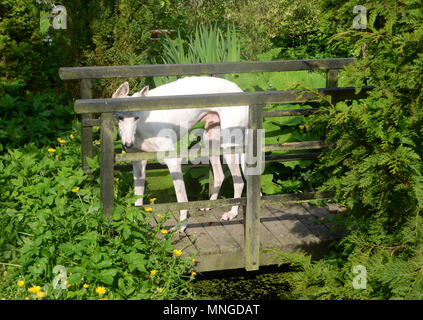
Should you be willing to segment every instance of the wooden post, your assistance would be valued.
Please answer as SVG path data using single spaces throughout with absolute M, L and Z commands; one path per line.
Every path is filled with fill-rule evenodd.
M 87 120 L 93 119 L 93 114 L 82 114 L 81 119 L 81 125 L 82 123 L 81 132 L 81 140 L 82 164 L 82 168 L 85 174 L 91 176 L 92 174 L 85 157 L 93 158 L 93 132 L 91 126 L 84 126 L 84 121 Z M 81 79 L 80 88 L 81 99 L 92 99 L 92 79 Z
M 250 136 L 253 139 L 248 141 L 248 144 L 252 144 L 252 156 L 248 150 L 246 155 L 247 169 L 246 177 L 247 185 L 247 201 L 246 210 L 244 218 L 245 260 L 245 267 L 246 271 L 259 270 L 259 265 L 260 237 L 260 210 L 261 196 L 260 198 L 261 185 L 262 149 L 262 138 L 258 131 L 258 130 L 263 128 L 263 105 L 250 105 L 249 110 L 249 128 L 252 132 Z M 252 163 L 255 156 L 257 161 Z
M 100 186 L 101 200 L 103 204 L 103 212 L 110 221 L 112 216 L 112 212 L 114 200 L 114 129 L 115 115 L 112 113 L 102 113 L 100 118 L 101 124 L 100 134 L 101 142 L 100 165 Z
M 338 70 L 336 69 L 328 69 L 326 75 L 326 88 L 334 88 L 338 87 Z M 332 104 L 335 105 L 337 101 L 335 96 L 334 98 L 332 95 Z

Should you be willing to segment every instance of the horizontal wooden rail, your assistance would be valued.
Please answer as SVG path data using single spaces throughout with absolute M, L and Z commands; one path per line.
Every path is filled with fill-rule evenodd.
M 146 207 L 152 208 L 152 212 L 157 212 L 176 211 L 185 209 L 190 210 L 190 216 L 195 216 L 195 210 L 203 208 L 208 208 L 229 207 L 235 205 L 243 206 L 247 204 L 247 197 L 242 197 L 240 198 L 221 199 L 213 200 L 190 201 L 188 202 L 172 203 L 154 204 L 144 205 L 144 209 Z M 326 199 L 334 197 L 335 193 L 331 191 L 326 191 L 324 192 L 311 192 L 291 194 L 272 195 L 262 196 L 261 201 L 262 204 L 266 204 L 278 202 L 285 204 L 296 203 L 308 201 L 315 199 Z
M 288 161 L 309 160 L 313 160 L 317 159 L 321 152 L 309 152 L 307 153 L 285 154 L 275 154 L 265 155 L 265 162 L 284 162 Z M 166 165 L 159 163 L 152 162 L 148 162 L 146 170 L 158 170 L 169 169 Z M 133 164 L 118 164 L 114 166 L 114 171 L 127 172 L 133 170 Z M 184 164 L 184 167 L 189 168 L 209 167 L 210 165 L 209 163 L 205 164 L 201 163 L 197 164 L 191 163 L 187 163 L 189 164 Z
M 183 160 L 187 160 L 187 156 L 191 156 L 189 161 L 193 161 L 200 158 L 213 156 L 219 156 L 225 154 L 236 154 L 245 153 L 244 147 L 235 147 L 216 149 L 206 149 L 178 151 L 152 152 L 137 152 L 121 154 L 115 154 L 115 163 L 124 162 L 129 162 L 145 160 L 151 160 L 175 158 L 182 158 Z M 321 149 L 329 146 L 322 140 L 317 141 L 293 142 L 289 143 L 273 144 L 265 145 L 263 152 L 280 151 L 285 151 L 309 149 Z
M 84 67 L 63 67 L 59 69 L 59 75 L 61 80 L 95 79 L 106 78 L 125 78 L 159 76 L 174 76 L 191 75 L 214 74 L 247 73 L 310 70 L 318 70 L 341 69 L 355 60 L 354 58 L 336 58 L 334 59 L 315 59 L 293 60 L 285 60 L 254 62 L 236 62 L 214 63 L 178 64 L 137 65 L 131 66 L 106 66 Z
M 195 108 L 239 106 L 273 104 L 306 102 L 312 100 L 316 101 L 322 96 L 333 95 L 338 100 L 352 100 L 365 98 L 367 94 L 374 87 L 362 87 L 360 93 L 355 93 L 356 88 L 351 87 L 345 88 L 324 88 L 316 89 L 319 93 L 309 92 L 305 92 L 301 90 L 273 91 L 249 92 L 245 92 L 214 94 L 183 95 L 175 96 L 145 97 L 134 97 L 115 99 L 111 98 L 103 99 L 80 99 L 75 101 L 74 108 L 76 113 L 80 114 L 125 112 L 145 110 L 163 110 Z

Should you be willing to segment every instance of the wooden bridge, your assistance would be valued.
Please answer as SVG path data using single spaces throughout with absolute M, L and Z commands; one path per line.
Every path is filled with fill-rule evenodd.
M 270 155 L 271 151 L 314 150 L 323 148 L 328 146 L 323 140 L 292 143 L 263 145 L 261 139 L 257 139 L 260 130 L 263 126 L 263 118 L 312 114 L 318 108 L 288 110 L 264 111 L 263 105 L 297 103 L 320 100 L 325 96 L 332 95 L 332 101 L 351 100 L 365 98 L 370 87 L 363 87 L 359 94 L 355 94 L 355 88 L 338 88 L 337 71 L 353 61 L 353 59 L 318 59 L 306 60 L 178 65 L 158 65 L 61 68 L 59 74 L 62 80 L 81 80 L 81 99 L 75 102 L 75 112 L 82 115 L 82 165 L 85 172 L 91 174 L 85 157 L 92 157 L 93 136 L 92 127 L 100 124 L 101 140 L 100 167 L 101 195 L 104 214 L 110 218 L 113 206 L 114 170 L 128 170 L 128 166 L 119 165 L 116 163 L 159 159 L 164 157 L 161 153 L 147 152 L 121 154 L 114 151 L 114 138 L 115 113 L 130 111 L 233 106 L 249 105 L 249 128 L 252 133 L 252 156 L 247 163 L 252 163 L 253 156 L 256 162 L 252 165 L 259 168 L 263 166 L 261 153 L 266 151 L 265 161 L 287 161 L 317 158 L 319 152 L 296 154 Z M 277 263 L 265 249 L 273 248 L 288 251 L 305 251 L 317 256 L 324 252 L 329 242 L 337 236 L 329 230 L 328 224 L 315 223 L 325 215 L 325 209 L 311 206 L 305 203 L 312 199 L 333 197 L 333 193 L 308 193 L 266 196 L 260 197 L 260 174 L 250 174 L 246 176 L 247 190 L 245 198 L 148 205 L 156 212 L 167 210 L 174 212 L 181 209 L 189 209 L 189 223 L 185 237 L 176 240 L 175 244 L 186 253 L 197 254 L 198 271 L 244 268 L 248 270 L 256 270 L 262 265 Z M 153 97 L 110 99 L 92 99 L 91 87 L 93 79 L 117 77 L 122 78 L 180 75 L 219 75 L 233 73 L 293 71 L 295 70 L 327 70 L 326 88 L 317 89 L 317 92 L 301 92 L 297 90 Z M 233 205 L 241 205 L 244 209 L 234 221 L 220 222 L 221 209 Z M 221 155 L 225 153 L 245 153 L 244 149 L 231 148 L 216 150 L 206 150 L 206 154 Z M 179 152 L 168 152 L 165 157 L 180 157 Z M 199 212 L 198 208 L 210 207 L 211 211 Z M 178 224 L 176 219 L 168 223 Z M 93 116 L 101 113 L 100 119 Z M 160 168 L 158 164 L 149 167 Z

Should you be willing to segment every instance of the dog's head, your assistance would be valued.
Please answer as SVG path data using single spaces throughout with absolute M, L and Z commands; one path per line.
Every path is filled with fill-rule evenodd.
M 118 132 L 123 144 L 125 148 L 129 148 L 133 147 L 135 140 L 135 136 L 136 132 L 137 124 L 139 120 L 139 116 L 137 112 L 118 112 L 116 114 L 118 125 Z M 129 83 L 125 82 L 118 88 L 112 96 L 112 98 L 122 98 L 129 97 Z M 147 96 L 149 90 L 149 86 L 145 86 L 142 90 L 132 95 L 132 97 L 136 97 Z

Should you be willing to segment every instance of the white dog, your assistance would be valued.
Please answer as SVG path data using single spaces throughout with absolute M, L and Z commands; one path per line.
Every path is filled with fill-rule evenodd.
M 125 147 L 128 152 L 151 152 L 174 151 L 176 143 L 198 122 L 205 121 L 205 130 L 203 136 L 203 143 L 209 146 L 211 142 L 214 148 L 238 146 L 242 146 L 244 139 L 234 138 L 240 131 L 243 136 L 248 124 L 248 106 L 221 107 L 209 108 L 203 108 L 144 111 L 136 112 L 117 113 L 119 134 Z M 163 96 L 201 94 L 243 92 L 236 84 L 224 79 L 212 77 L 186 77 L 150 90 L 146 87 L 131 96 L 133 97 L 150 96 Z M 244 184 L 239 166 L 240 162 L 245 175 L 245 154 L 225 154 L 224 159 L 229 168 L 232 175 L 234 186 L 234 198 L 241 197 Z M 187 196 L 181 168 L 181 157 L 172 159 L 164 159 L 172 178 L 178 202 L 188 202 Z M 142 206 L 144 193 L 146 161 L 133 162 L 135 195 L 142 196 L 136 201 L 135 206 Z M 213 155 L 210 159 L 214 176 L 214 190 L 210 200 L 217 199 L 224 177 L 219 157 Z M 128 97 L 129 85 L 126 81 L 116 91 L 112 97 L 117 98 Z M 238 215 L 238 206 L 232 206 L 231 210 L 223 214 L 221 220 L 230 220 Z M 179 231 L 183 232 L 186 227 L 187 210 L 180 210 L 180 219 L 183 223 Z

